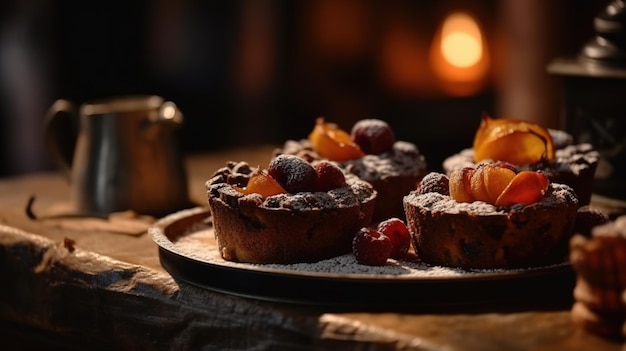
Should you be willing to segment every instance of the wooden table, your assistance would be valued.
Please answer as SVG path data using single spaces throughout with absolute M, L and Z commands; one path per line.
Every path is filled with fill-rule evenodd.
M 0 327 L 3 343 L 11 349 L 27 345 L 58 349 L 126 349 L 149 350 L 173 349 L 242 350 L 255 349 L 402 350 L 621 350 L 622 342 L 602 338 L 584 331 L 571 323 L 569 301 L 546 308 L 525 308 L 521 306 L 506 308 L 478 307 L 470 310 L 460 309 L 393 311 L 331 311 L 318 308 L 249 299 L 211 291 L 177 281 L 161 267 L 156 245 L 142 227 L 150 224 L 150 218 L 122 218 L 124 230 L 137 227 L 136 232 L 122 233 L 93 219 L 49 217 L 69 206 L 69 186 L 59 173 L 27 175 L 0 180 Z M 244 160 L 261 165 L 268 163 L 271 146 L 201 155 L 189 155 L 187 159 L 191 199 L 201 206 L 205 201 L 204 181 L 228 160 Z M 34 220 L 28 217 L 24 208 L 32 195 L 35 199 L 31 209 L 40 219 Z

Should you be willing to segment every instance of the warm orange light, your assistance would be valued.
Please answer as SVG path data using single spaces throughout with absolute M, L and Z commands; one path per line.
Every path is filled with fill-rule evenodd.
M 405 20 L 398 20 L 391 22 L 385 30 L 384 37 L 382 41 L 380 59 L 382 78 L 394 94 L 410 97 L 418 96 L 423 97 L 436 92 L 431 83 L 433 79 L 429 64 L 427 52 L 424 48 L 428 48 L 430 38 L 426 35 L 422 35 L 420 30 L 415 28 Z
M 430 58 L 433 70 L 439 79 L 443 89 L 454 95 L 470 95 L 480 90 L 484 85 L 489 65 L 488 52 L 485 39 L 477 22 L 467 14 L 458 12 L 449 15 L 442 24 L 435 36 L 431 47 Z
M 441 48 L 443 56 L 451 65 L 459 67 L 470 67 L 478 63 L 483 53 L 481 33 L 475 21 L 467 15 L 459 13 L 451 15 L 444 23 L 442 30 L 442 37 Z

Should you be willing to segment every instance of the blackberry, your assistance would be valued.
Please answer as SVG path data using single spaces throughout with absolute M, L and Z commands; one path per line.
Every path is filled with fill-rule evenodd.
M 268 167 L 268 174 L 275 180 L 288 192 L 293 194 L 306 191 L 315 191 L 317 188 L 317 180 L 318 176 L 313 166 L 303 159 L 293 155 L 282 154 L 274 158 L 270 163 Z

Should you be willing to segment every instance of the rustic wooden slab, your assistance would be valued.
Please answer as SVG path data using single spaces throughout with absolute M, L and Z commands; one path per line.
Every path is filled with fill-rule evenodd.
M 37 174 L 0 181 L 0 330 L 10 349 L 28 344 L 57 349 L 139 349 L 143 350 L 182 349 L 246 350 L 253 349 L 392 350 L 621 350 L 622 341 L 604 339 L 583 331 L 572 324 L 567 306 L 542 309 L 527 309 L 515 306 L 506 309 L 480 308 L 465 310 L 382 311 L 336 311 L 258 301 L 205 290 L 175 280 L 160 266 L 156 246 L 147 234 L 121 234 L 103 226 L 94 231 L 92 226 L 75 218 L 56 220 L 33 220 L 26 215 L 25 207 L 31 195 L 37 196 L 32 210 L 37 213 L 69 205 L 69 187 L 59 174 Z M 200 203 L 204 198 L 203 181 L 226 161 L 243 159 L 249 150 L 224 154 L 194 157 L 190 162 L 190 197 Z M 256 154 L 260 164 L 268 150 Z

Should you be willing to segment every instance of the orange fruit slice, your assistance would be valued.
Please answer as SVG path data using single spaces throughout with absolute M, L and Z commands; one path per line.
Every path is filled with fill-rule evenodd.
M 474 200 L 471 191 L 471 179 L 474 172 L 473 168 L 465 167 L 467 168 L 458 169 L 452 172 L 449 177 L 449 191 L 450 195 L 455 201 L 460 202 L 473 202 Z
M 511 206 L 515 204 L 524 204 L 526 205 L 534 203 L 541 199 L 545 193 L 548 187 L 550 182 L 547 176 L 541 173 L 532 171 L 522 171 L 515 176 L 497 199 L 495 203 L 496 206 Z
M 511 168 L 494 164 L 481 164 L 474 168 L 468 167 L 451 172 L 449 179 L 449 189 L 450 195 L 456 202 L 466 202 L 481 201 L 500 206 L 511 206 L 517 204 L 527 205 L 539 201 L 544 195 L 548 188 L 550 182 L 548 177 L 543 173 L 531 171 L 524 171 L 517 173 Z
M 316 121 L 313 131 L 309 134 L 308 138 L 316 152 L 322 157 L 337 162 L 342 162 L 363 157 L 365 154 L 355 142 L 351 138 L 350 134 L 331 123 L 327 123 L 320 116 Z
M 537 124 L 525 121 L 506 118 L 494 119 L 485 114 L 475 135 L 473 145 L 475 162 L 491 159 L 495 161 L 503 161 L 518 165 L 522 165 L 535 163 L 544 159 L 550 160 L 554 158 L 555 154 L 554 146 L 552 138 L 547 129 Z
M 471 196 L 474 200 L 483 201 L 490 203 L 491 199 L 484 182 L 486 170 L 486 167 L 483 165 L 479 165 L 475 170 L 472 175 L 470 180 Z
M 514 171 L 508 168 L 495 166 L 491 165 L 484 166 L 483 177 L 483 182 L 489 196 L 490 203 L 495 203 L 500 195 L 509 184 L 516 175 Z
M 477 200 L 489 203 L 494 204 L 499 196 L 502 192 L 516 175 L 514 171 L 509 168 L 499 166 L 492 164 L 479 164 L 476 168 L 471 177 L 471 190 L 470 190 L 473 200 Z
M 234 187 L 235 189 L 243 194 L 259 193 L 263 198 L 287 192 L 277 181 L 267 174 L 268 173 L 264 170 L 250 177 L 246 187 Z

